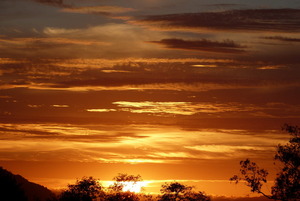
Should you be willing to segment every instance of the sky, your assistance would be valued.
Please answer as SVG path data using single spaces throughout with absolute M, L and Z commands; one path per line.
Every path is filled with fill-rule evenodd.
M 176 180 L 193 184 L 210 195 L 227 196 L 239 196 L 254 195 L 243 185 L 229 184 L 229 178 L 238 173 L 240 160 L 249 158 L 270 171 L 272 177 L 279 169 L 272 164 L 277 143 L 285 144 L 289 136 L 280 130 L 284 123 L 299 125 L 300 115 L 300 53 L 300 0 L 292 0 L 144 0 L 0 0 L 0 166 L 52 189 L 64 187 L 82 176 L 93 176 L 107 182 L 119 173 L 140 174 L 144 180 L 149 181 L 148 192 L 154 192 L 163 182 Z

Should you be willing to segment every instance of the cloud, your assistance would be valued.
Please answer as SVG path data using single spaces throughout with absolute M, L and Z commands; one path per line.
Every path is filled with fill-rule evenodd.
M 300 9 L 253 9 L 251 10 L 233 10 L 218 12 L 189 13 L 179 14 L 157 15 L 147 16 L 142 19 L 137 19 L 131 22 L 143 25 L 160 28 L 166 30 L 214 30 L 227 30 L 236 31 L 240 30 L 249 31 L 269 31 L 292 32 L 298 32 L 300 29 Z
M 92 112 L 113 112 L 118 110 L 115 109 L 88 109 L 85 111 Z
M 154 44 L 145 43 L 145 41 L 163 37 L 163 34 L 159 33 L 149 32 L 149 30 L 144 30 L 139 27 L 127 24 L 108 23 L 98 26 L 86 26 L 83 28 L 63 28 L 63 26 L 59 27 L 44 27 L 42 31 L 36 31 L 33 37 L 15 37 L 8 35 L 0 38 L 5 42 L 0 45 L 0 51 L 5 52 L 4 57 L 8 57 L 13 58 L 18 57 L 29 58 L 27 57 L 60 58 L 102 58 L 111 59 L 131 57 L 145 57 L 149 54 L 153 55 L 153 53 L 158 51 L 153 49 Z M 99 49 L 99 45 L 104 46 Z M 49 47 L 49 49 L 43 48 L 45 47 Z M 38 50 L 42 48 L 42 52 Z M 25 51 L 29 49 L 32 51 Z
M 123 141 L 124 139 L 137 138 L 141 138 L 148 137 L 145 135 L 137 135 L 133 132 L 121 132 L 109 129 L 104 131 L 100 129 L 87 128 L 78 126 L 74 126 L 66 124 L 20 124 L 16 125 L 12 124 L 0 124 L 0 132 L 8 139 L 11 134 L 16 141 L 20 141 L 43 140 L 53 140 L 71 142 L 88 143 L 92 143 L 96 142 L 100 143 L 102 142 L 113 143 L 117 143 Z
M 151 114 L 159 116 L 178 115 L 186 115 L 186 116 L 198 114 L 214 115 L 231 115 L 235 116 L 237 115 L 255 117 L 259 116 L 262 117 L 275 118 L 279 117 L 278 115 L 278 111 L 281 110 L 281 116 L 286 115 L 286 117 L 297 118 L 300 116 L 296 113 L 300 111 L 299 105 L 268 104 L 261 106 L 253 104 L 244 104 L 235 102 L 221 103 L 197 102 L 153 102 L 149 101 L 137 102 L 122 101 L 112 102 L 120 108 L 121 108 L 121 111 L 125 111 L 133 113 L 146 114 Z
M 285 42 L 300 42 L 300 38 L 294 38 L 279 36 L 269 36 L 267 37 L 263 37 L 263 39 L 275 40 Z
M 65 12 L 76 13 L 89 14 L 93 14 L 108 15 L 113 14 L 124 13 L 134 11 L 134 9 L 130 8 L 121 7 L 115 6 L 90 6 L 86 7 L 73 7 L 65 8 L 61 11 Z
M 164 114 L 192 115 L 198 113 L 218 113 L 234 111 L 235 112 L 254 111 L 260 109 L 250 105 L 240 105 L 236 103 L 224 104 L 201 103 L 189 102 L 148 102 L 150 101 L 142 102 L 137 102 L 119 101 L 112 103 L 121 107 L 123 111 L 128 111 L 134 113 L 150 113 L 159 115 Z
M 54 104 L 56 105 L 51 105 L 51 107 L 62 108 L 67 108 L 71 106 L 67 105 L 60 105 Z
M 107 43 L 105 42 L 94 41 L 86 40 L 74 39 L 64 38 L 44 37 L 35 37 L 33 38 L 0 38 L 0 42 L 1 42 L 18 46 L 21 48 L 27 49 L 36 48 L 34 49 L 46 48 L 63 46 L 68 45 L 91 45 L 95 44 L 100 45 L 107 45 Z
M 162 114 L 171 114 L 188 115 L 192 115 L 196 113 L 196 112 L 191 103 L 183 102 L 148 102 L 150 101 L 144 102 L 135 102 L 120 101 L 112 103 L 115 104 L 122 108 L 123 111 L 128 111 L 134 113 L 150 113 L 159 115 Z
M 189 130 L 183 130 L 173 126 L 149 125 L 136 124 L 126 125 L 103 125 L 99 124 L 95 125 L 86 124 L 76 126 L 67 124 L 0 124 L 1 141 L 0 142 L 0 151 L 2 160 L 8 158 L 17 160 L 21 159 L 29 161 L 33 160 L 36 161 L 51 160 L 58 161 L 76 161 L 114 163 L 183 163 L 187 161 L 197 161 L 201 159 L 214 159 L 236 158 L 249 156 L 249 154 L 256 155 L 255 150 L 261 153 L 258 157 L 263 158 L 272 151 L 273 146 L 278 142 L 282 142 L 282 136 L 278 135 L 274 139 L 274 132 L 266 131 L 261 131 L 262 135 L 255 135 L 244 130 L 206 130 L 204 129 L 195 131 Z
M 64 0 L 33 0 L 33 1 L 44 4 L 57 7 L 61 7 L 66 8 L 70 7 L 70 5 L 64 3 Z
M 105 15 L 106 16 L 113 14 L 116 14 L 130 12 L 135 10 L 136 9 L 116 6 L 77 6 L 69 4 L 64 3 L 64 1 L 62 0 L 33 0 L 33 1 L 44 4 L 56 7 L 58 7 L 62 8 L 62 12 L 74 13 L 89 14 Z
M 190 149 L 196 150 L 199 151 L 211 152 L 222 153 L 226 152 L 230 153 L 240 151 L 246 150 L 247 151 L 254 151 L 252 150 L 263 151 L 268 150 L 268 149 L 272 151 L 274 150 L 274 147 L 264 147 L 246 146 L 237 146 L 219 145 L 198 145 L 196 146 L 185 146 L 185 148 Z
M 236 6 L 240 6 L 243 4 L 236 4 L 224 3 L 221 3 L 217 4 L 208 4 L 204 6 L 213 7 L 231 7 Z
M 285 87 L 299 86 L 299 82 L 296 75 L 298 71 L 297 68 L 290 68 L 294 73 L 285 70 L 290 66 L 284 65 L 272 65 L 272 63 L 241 62 L 233 60 L 223 60 L 186 58 L 184 59 L 119 59 L 115 60 L 95 59 L 33 59 L 29 60 L 23 59 L 18 60 L 8 59 L 0 60 L 1 69 L 0 76 L 3 78 L 0 84 L 1 88 L 27 87 L 33 89 L 54 89 L 75 91 L 102 90 L 172 90 L 201 91 L 208 91 L 216 89 L 233 89 L 273 87 L 278 88 L 278 86 Z M 87 109 L 101 109 L 98 105 L 93 108 L 84 108 Z M 220 70 L 222 70 L 222 76 L 220 77 Z M 34 105 L 33 103 L 27 103 Z
M 166 48 L 173 49 L 179 49 L 197 51 L 217 52 L 220 53 L 241 53 L 245 51 L 241 48 L 245 48 L 242 46 L 237 44 L 233 41 L 229 40 L 224 40 L 223 42 L 213 41 L 205 39 L 199 40 L 187 40 L 171 38 L 172 39 L 163 39 L 160 41 L 149 41 L 152 43 L 160 44 L 165 46 Z

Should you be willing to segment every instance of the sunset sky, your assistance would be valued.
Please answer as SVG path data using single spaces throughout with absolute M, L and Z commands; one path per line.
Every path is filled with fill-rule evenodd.
M 52 189 L 63 187 L 83 176 L 93 176 L 104 181 L 110 180 L 119 173 L 139 174 L 149 182 L 148 192 L 152 192 L 164 182 L 176 180 L 193 184 L 210 195 L 244 196 L 251 192 L 241 184 L 237 186 L 229 183 L 229 178 L 238 172 L 240 160 L 250 158 L 274 174 L 279 169 L 273 166 L 273 157 L 277 143 L 286 143 L 289 136 L 280 130 L 283 123 L 300 124 L 300 0 L 97 0 L 0 0 L 0 166 Z

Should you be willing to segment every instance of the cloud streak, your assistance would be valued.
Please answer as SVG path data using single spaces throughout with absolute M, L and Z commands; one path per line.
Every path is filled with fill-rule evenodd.
M 10 44 L 17 45 L 20 49 L 23 46 L 24 49 L 30 49 L 34 48 L 38 49 L 58 47 L 68 45 L 91 45 L 95 44 L 102 45 L 106 45 L 109 43 L 105 42 L 94 41 L 75 39 L 63 38 L 43 37 L 33 37 L 31 38 L 0 38 L 0 42 Z
M 28 161 L 35 160 L 43 161 L 51 158 L 59 161 L 65 160 L 78 161 L 114 163 L 183 163 L 186 161 L 197 161 L 203 159 L 225 159 L 229 157 L 237 158 L 243 156 L 248 155 L 256 150 L 260 152 L 262 158 L 272 150 L 274 143 L 278 142 L 283 139 L 269 138 L 273 133 L 269 131 L 261 131 L 265 134 L 260 136 L 247 135 L 247 131 L 241 130 L 208 130 L 188 131 L 168 126 L 126 125 L 126 132 L 120 132 L 116 125 L 106 126 L 98 126 L 85 125 L 73 127 L 74 126 L 63 124 L 0 124 L 1 139 L 0 144 L 1 161 L 7 157 L 15 160 L 24 159 Z M 208 143 L 211 138 L 215 139 L 213 143 Z M 221 135 L 225 138 L 215 138 Z M 243 143 L 243 146 L 237 145 Z
M 57 7 L 67 8 L 71 7 L 69 6 L 71 5 L 65 4 L 63 0 L 33 0 L 33 1 L 44 4 Z
M 186 59 L 165 60 L 157 59 L 137 59 L 111 60 L 92 59 L 82 60 L 64 60 L 52 59 L 31 61 L 22 59 L 18 60 L 6 59 L 1 60 L 1 72 L 0 77 L 4 78 L 0 84 L 1 88 L 27 87 L 34 89 L 84 90 L 110 90 L 114 89 L 123 90 L 136 90 L 143 89 L 170 90 L 207 91 L 215 89 L 224 89 L 261 88 L 262 86 L 277 87 L 279 83 L 283 86 L 289 87 L 300 86 L 296 75 L 297 69 L 290 68 L 295 74 L 290 74 L 284 70 L 288 67 L 277 65 L 273 65 L 269 63 L 263 63 L 243 62 L 232 60 L 214 60 L 186 58 Z M 219 76 L 219 72 L 222 68 L 222 77 Z M 268 72 L 272 70 L 273 74 Z M 28 103 L 34 105 L 36 104 Z
M 295 38 L 280 36 L 269 36 L 267 37 L 263 37 L 264 39 L 275 40 L 283 42 L 300 42 L 300 38 Z
M 114 14 L 125 13 L 134 11 L 135 10 L 131 8 L 127 8 L 115 6 L 91 6 L 87 7 L 75 7 L 65 8 L 61 11 L 64 12 L 76 13 L 87 14 L 92 14 L 109 15 Z
M 189 13 L 181 14 L 156 15 L 148 16 L 143 19 L 136 20 L 131 22 L 135 23 L 148 26 L 159 27 L 166 30 L 166 29 L 173 30 L 175 29 L 180 30 L 189 30 L 187 29 L 196 30 L 219 30 L 236 31 L 240 30 L 247 31 L 268 31 L 291 32 L 298 32 L 300 29 L 300 9 L 253 9 L 251 10 L 233 10 L 218 12 Z
M 229 40 L 224 40 L 223 42 L 213 41 L 205 39 L 199 40 L 187 40 L 171 38 L 172 39 L 163 39 L 160 41 L 150 41 L 150 43 L 153 43 L 162 45 L 170 49 L 178 49 L 196 51 L 205 51 L 209 52 L 226 53 L 241 53 L 245 51 L 241 48 L 245 48 L 246 47 L 237 44 L 233 41 Z
M 64 3 L 64 1 L 62 0 L 32 0 L 34 1 L 43 4 L 61 8 L 61 12 L 73 13 L 88 14 L 94 14 L 99 15 L 108 16 L 121 13 L 125 13 L 134 11 L 136 9 L 122 7 L 118 6 L 95 6 L 97 5 L 91 6 L 77 6 L 69 4 Z

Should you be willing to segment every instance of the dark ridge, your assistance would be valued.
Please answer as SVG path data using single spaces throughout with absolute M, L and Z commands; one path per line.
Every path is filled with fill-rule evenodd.
M 0 190 L 1 200 L 10 201 L 52 201 L 56 200 L 55 195 L 50 190 L 45 187 L 35 183 L 29 181 L 23 177 L 19 175 L 15 175 L 1 167 L 0 168 Z

